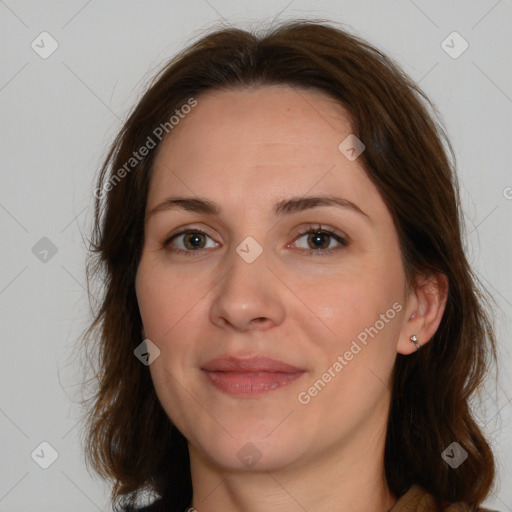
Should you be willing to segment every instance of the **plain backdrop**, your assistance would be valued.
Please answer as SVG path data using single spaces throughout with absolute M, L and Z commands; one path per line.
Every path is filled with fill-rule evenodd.
M 80 373 L 73 362 L 73 344 L 89 320 L 84 264 L 86 251 L 83 239 L 91 227 L 94 179 L 107 148 L 154 72 L 179 50 L 219 22 L 247 28 L 262 26 L 273 19 L 320 18 L 342 23 L 398 61 L 409 75 L 424 89 L 439 110 L 457 155 L 466 220 L 468 258 L 496 300 L 501 373 L 498 382 L 491 382 L 483 394 L 483 406 L 476 411 L 498 455 L 497 489 L 486 505 L 501 511 L 512 511 L 511 376 L 511 315 L 512 303 L 511 252 L 512 176 L 510 172 L 512 137 L 512 5 L 510 0 L 446 1 L 406 0 L 387 1 L 329 0 L 236 1 L 232 0 L 147 1 L 107 1 L 103 0 L 41 1 L 0 0 L 1 65 L 0 69 L 1 155 L 0 215 L 2 258 L 0 269 L 1 375 L 0 419 L 1 439 L 0 476 L 0 512 L 108 511 L 108 487 L 85 467 L 79 432 Z M 453 55 L 446 53 L 446 39 Z

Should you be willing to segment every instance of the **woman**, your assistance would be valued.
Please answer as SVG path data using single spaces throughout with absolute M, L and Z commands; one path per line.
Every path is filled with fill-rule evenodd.
M 470 412 L 469 400 L 480 385 L 496 349 L 493 329 L 462 247 L 460 206 L 452 153 L 443 131 L 432 117 L 427 97 L 391 60 L 360 39 L 327 23 L 295 20 L 259 36 L 233 28 L 210 33 L 178 55 L 156 77 L 113 144 L 98 181 L 90 277 L 99 272 L 105 284 L 102 306 L 88 332 L 99 357 L 98 387 L 87 417 L 87 458 L 98 473 L 113 482 L 112 500 L 126 511 L 135 510 L 142 492 L 151 492 L 154 501 L 144 511 L 349 510 L 353 512 L 476 510 L 490 491 L 495 473 L 492 451 Z

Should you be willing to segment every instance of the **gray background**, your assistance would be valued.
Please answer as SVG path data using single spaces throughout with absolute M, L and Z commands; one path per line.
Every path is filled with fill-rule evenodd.
M 476 411 L 498 454 L 499 471 L 496 491 L 486 504 L 502 511 L 512 511 L 512 482 L 511 379 L 505 369 L 511 365 L 511 335 L 512 281 L 510 273 L 512 193 L 511 158 L 512 114 L 512 9 L 511 0 L 445 1 L 405 0 L 394 1 L 296 0 L 273 1 L 193 0 L 188 2 L 160 1 L 28 1 L 0 0 L 0 22 L 2 65 L 0 70 L 1 160 L 0 216 L 2 253 L 0 272 L 0 318 L 2 339 L 0 417 L 1 441 L 0 472 L 0 512 L 73 510 L 77 512 L 107 510 L 107 486 L 86 470 L 81 451 L 76 400 L 81 397 L 74 342 L 88 322 L 89 309 L 85 291 L 83 234 L 90 233 L 93 180 L 109 144 L 154 71 L 181 48 L 220 20 L 250 28 L 270 19 L 325 18 L 341 22 L 395 58 L 432 99 L 440 111 L 457 154 L 466 217 L 468 257 L 496 299 L 501 372 L 498 382 L 491 382 L 483 395 L 484 405 Z M 455 60 L 444 51 L 440 43 L 455 30 L 469 43 L 469 48 Z M 56 51 L 44 60 L 30 45 L 45 30 L 59 43 Z M 30 455 L 45 440 L 59 455 L 48 469 L 42 469 Z M 43 447 L 36 450 L 35 460 L 49 462 L 50 450 Z M 58 252 L 40 252 L 53 244 Z

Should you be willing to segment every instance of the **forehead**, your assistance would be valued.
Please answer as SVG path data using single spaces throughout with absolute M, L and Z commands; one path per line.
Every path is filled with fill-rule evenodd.
M 264 159 L 276 156 L 286 156 L 296 160 L 308 155 L 332 154 L 337 148 L 336 142 L 343 133 L 349 134 L 351 129 L 347 112 L 340 104 L 320 91 L 299 89 L 288 86 L 260 86 L 225 90 L 209 90 L 201 94 L 197 99 L 197 106 L 185 117 L 164 142 L 161 151 L 162 156 L 169 156 L 173 149 L 184 142 L 190 146 L 200 146 L 202 150 L 196 157 L 200 158 L 205 155 L 205 151 L 228 156 L 232 158 L 241 154 L 258 155 Z M 330 137 L 324 138 L 328 132 Z
M 170 193 L 194 195 L 210 198 L 229 207 L 258 208 L 264 207 L 265 197 L 271 203 L 288 195 L 304 195 L 311 191 L 329 193 L 335 190 L 351 200 L 365 203 L 373 198 L 378 199 L 378 193 L 357 160 L 351 161 L 340 151 L 339 144 L 351 134 L 352 128 L 348 112 L 336 101 L 320 91 L 282 86 L 262 86 L 245 89 L 209 90 L 197 97 L 197 105 L 186 115 L 161 144 L 155 163 L 148 201 L 149 208 Z

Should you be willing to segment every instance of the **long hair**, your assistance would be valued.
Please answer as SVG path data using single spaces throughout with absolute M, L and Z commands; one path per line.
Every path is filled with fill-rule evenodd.
M 95 394 L 87 401 L 85 457 L 98 474 L 112 482 L 112 502 L 133 504 L 142 488 L 161 496 L 169 510 L 183 510 L 193 497 L 187 442 L 165 413 L 155 393 L 148 367 L 134 357 L 134 349 L 140 344 L 142 323 L 135 293 L 135 277 L 143 246 L 145 209 L 152 167 L 160 143 L 162 128 L 172 137 L 171 117 L 192 100 L 200 103 L 202 91 L 279 84 L 322 91 L 342 104 L 350 113 L 353 132 L 366 146 L 358 161 L 379 191 L 392 216 L 398 234 L 405 273 L 411 287 L 417 273 L 444 273 L 449 281 L 448 298 L 440 326 L 430 342 L 410 356 L 397 355 L 392 378 L 393 389 L 385 448 L 385 468 L 388 485 L 395 495 L 400 496 L 413 484 L 420 484 L 441 503 L 461 501 L 477 507 L 490 491 L 496 471 L 492 452 L 468 405 L 496 357 L 496 343 L 486 294 L 467 261 L 463 246 L 462 218 L 453 151 L 433 105 L 415 83 L 388 57 L 361 39 L 324 21 L 297 20 L 279 25 L 261 35 L 235 28 L 215 29 L 182 51 L 158 73 L 118 134 L 98 175 L 93 226 L 87 270 L 88 284 L 96 279 L 102 283 L 100 302 L 84 338 L 85 347 L 95 355 L 98 367 L 94 376 Z M 468 452 L 467 460 L 454 471 L 440 454 L 454 441 Z M 133 156 L 151 140 L 153 149 Z

